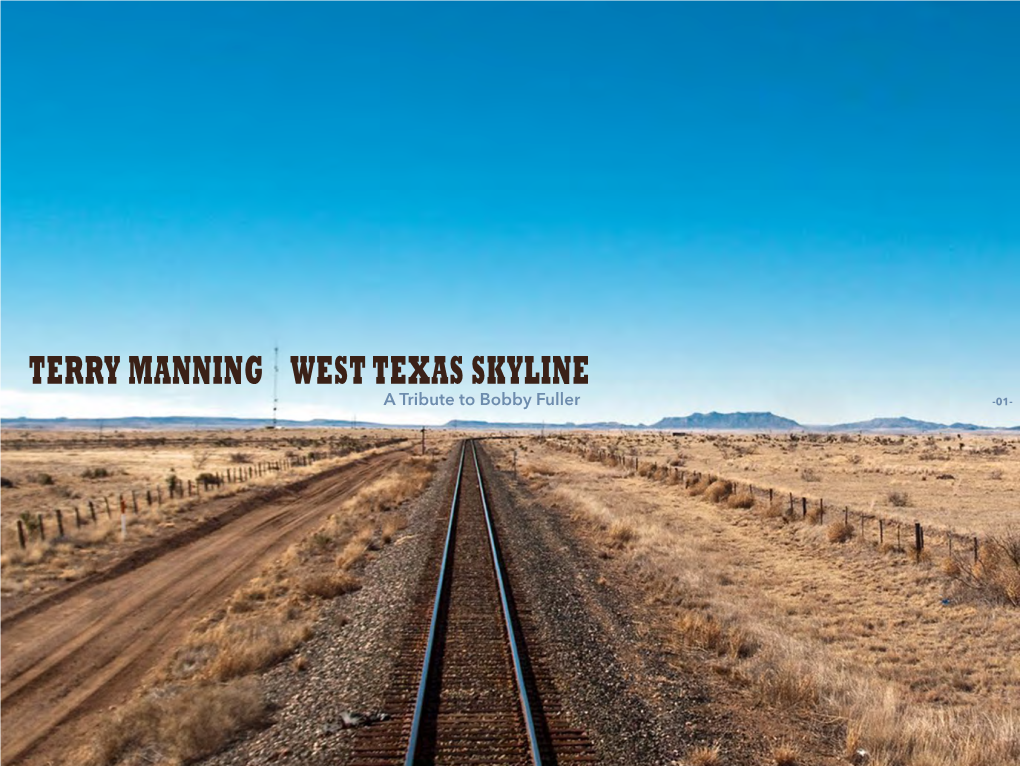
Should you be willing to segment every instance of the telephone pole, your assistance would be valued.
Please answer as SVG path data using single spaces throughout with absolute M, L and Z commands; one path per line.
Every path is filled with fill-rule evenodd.
M 273 421 L 272 425 L 273 431 L 277 429 L 278 388 L 278 345 L 274 345 L 274 370 L 273 393 Z

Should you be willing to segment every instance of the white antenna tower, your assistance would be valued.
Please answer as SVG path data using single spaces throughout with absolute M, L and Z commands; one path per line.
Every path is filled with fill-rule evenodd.
M 278 345 L 274 345 L 274 374 L 273 397 L 273 422 L 272 427 L 275 431 L 277 427 L 278 387 Z

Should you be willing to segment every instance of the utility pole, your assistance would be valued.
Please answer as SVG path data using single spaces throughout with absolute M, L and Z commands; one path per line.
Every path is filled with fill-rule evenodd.
M 425 432 L 426 430 L 424 426 L 421 428 L 422 438 L 422 455 L 425 455 Z
M 273 395 L 273 421 L 272 425 L 273 431 L 277 429 L 278 388 L 278 345 L 274 345 L 274 372 Z

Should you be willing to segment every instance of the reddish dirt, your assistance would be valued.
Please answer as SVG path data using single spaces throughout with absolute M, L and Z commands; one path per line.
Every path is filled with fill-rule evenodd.
M 356 461 L 257 498 L 238 502 L 244 512 L 224 514 L 200 535 L 169 539 L 107 573 L 6 617 L 0 630 L 3 652 L 0 668 L 3 736 L 0 755 L 2 765 L 60 763 L 59 755 L 80 742 L 102 712 L 127 699 L 149 669 L 171 654 L 195 620 L 221 605 L 224 599 L 294 542 L 318 527 L 343 499 L 390 468 L 400 459 L 399 454 L 387 453 Z

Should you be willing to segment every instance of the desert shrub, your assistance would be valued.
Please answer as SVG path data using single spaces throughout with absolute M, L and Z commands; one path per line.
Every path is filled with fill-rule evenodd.
M 5 477 L 0 477 L 0 488 L 13 488 L 16 486 L 12 480 Z
M 637 539 L 638 535 L 636 530 L 632 526 L 620 521 L 614 521 L 610 527 L 607 534 L 610 541 L 615 547 L 623 548 L 629 543 Z
M 981 596 L 991 601 L 1020 607 L 1020 532 L 1010 532 L 1004 535 L 987 539 L 980 547 L 978 561 L 969 566 L 959 559 L 953 559 L 944 563 L 943 571 Z
M 710 747 L 706 746 L 700 746 L 694 749 L 688 754 L 687 759 L 692 766 L 718 766 L 722 763 L 719 745 L 714 745 Z
M 200 483 L 204 485 L 219 485 L 222 483 L 222 479 L 216 474 L 207 472 L 203 472 L 196 477 L 196 483 Z
M 107 766 L 127 762 L 133 763 L 150 762 L 149 753 L 161 753 L 171 763 L 189 763 L 219 751 L 241 731 L 257 727 L 265 720 L 266 704 L 258 684 L 251 678 L 228 684 L 209 684 L 161 695 L 150 695 L 127 704 L 101 724 L 95 740 L 83 756 L 86 766 Z
M 722 656 L 729 656 L 735 658 L 746 658 L 752 656 L 758 648 L 757 642 L 748 633 L 736 626 L 725 624 L 708 613 L 688 609 L 678 619 L 676 624 L 685 641 L 690 644 Z
M 911 504 L 907 492 L 897 492 L 890 492 L 887 497 L 888 502 L 895 507 L 906 507 Z
M 106 478 L 111 475 L 110 471 L 104 467 L 99 467 L 95 468 L 87 468 L 81 473 L 81 478 L 86 479 L 95 479 Z
M 55 484 L 55 480 L 50 474 L 46 473 L 41 473 L 35 476 L 35 482 L 41 485 L 46 486 L 51 486 Z
M 329 599 L 355 591 L 361 587 L 359 580 L 355 577 L 343 571 L 333 572 L 335 573 L 308 575 L 300 583 L 301 591 L 307 595 L 319 598 Z
M 717 480 L 710 485 L 704 492 L 704 497 L 709 500 L 716 503 L 721 502 L 727 499 L 733 491 L 733 487 L 731 483 L 723 480 Z
M 177 492 L 180 484 L 180 479 L 172 469 L 170 473 L 165 480 L 172 497 Z
M 1003 470 L 998 469 L 992 470 L 989 475 L 989 478 L 993 480 L 1002 480 L 1004 476 Z
M 26 512 L 19 513 L 19 517 L 28 534 L 33 535 L 39 531 L 39 520 L 37 515 Z
M 786 745 L 781 745 L 772 752 L 772 758 L 775 766 L 797 766 L 800 762 L 799 757 L 799 752 L 793 747 Z
M 235 452 L 230 455 L 230 462 L 238 464 L 246 464 L 252 462 L 251 457 L 248 453 L 240 452 Z
M 827 533 L 827 539 L 833 543 L 845 543 L 852 539 L 854 535 L 854 528 L 851 524 L 840 521 L 834 522 L 828 526 Z
M 700 476 L 697 480 L 690 483 L 687 490 L 689 495 L 694 496 L 700 495 L 704 493 L 711 483 L 707 476 Z
M 740 493 L 738 494 L 730 495 L 727 501 L 728 506 L 732 508 L 747 509 L 754 507 L 755 503 L 754 497 L 749 493 Z
M 820 482 L 821 478 L 814 469 L 809 467 L 802 470 L 801 475 L 801 479 L 806 482 Z

